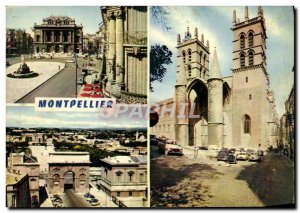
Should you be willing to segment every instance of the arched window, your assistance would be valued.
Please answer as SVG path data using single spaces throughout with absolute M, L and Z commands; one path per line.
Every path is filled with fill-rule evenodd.
M 250 32 L 248 35 L 248 39 L 249 47 L 252 47 L 253 45 L 253 32 Z
M 245 48 L 245 36 L 243 33 L 240 37 L 240 47 L 241 49 Z
M 240 55 L 240 65 L 241 67 L 245 67 L 245 55 L 246 54 L 242 53 Z
M 246 77 L 245 81 L 246 79 L 246 83 L 248 83 L 248 77 Z
M 191 62 L 192 53 L 190 49 L 188 51 L 188 61 Z
M 188 69 L 188 76 L 191 77 L 191 66 L 189 64 Z
M 250 51 L 248 55 L 249 62 L 249 66 L 250 66 L 254 65 L 254 55 L 253 51 Z
M 186 55 L 185 51 L 182 52 L 183 60 L 184 65 L 186 62 Z
M 201 66 L 202 55 L 202 51 L 200 51 L 200 64 Z
M 250 134 L 251 132 L 251 120 L 249 116 L 250 115 L 245 114 L 247 115 L 244 115 L 244 133 L 246 134 Z
M 206 55 L 204 55 L 203 65 L 205 68 L 206 59 Z
M 252 100 L 252 96 L 253 95 L 249 94 L 249 100 Z

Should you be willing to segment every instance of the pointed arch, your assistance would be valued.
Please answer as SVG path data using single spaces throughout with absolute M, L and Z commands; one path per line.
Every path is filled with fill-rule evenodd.
M 254 43 L 254 33 L 251 29 L 248 33 L 248 45 L 249 47 L 253 47 Z
M 248 60 L 249 66 L 253 66 L 254 64 L 254 51 L 253 50 L 249 50 L 248 53 Z
M 243 125 L 244 129 L 243 127 L 244 131 L 243 130 L 244 134 L 251 134 L 251 119 L 249 115 L 247 114 L 246 113 L 243 117 Z
M 246 53 L 242 52 L 240 54 L 240 67 L 245 67 L 245 54 Z
M 243 49 L 245 48 L 245 37 L 246 37 L 244 33 L 241 33 L 239 39 L 240 37 L 240 48 Z

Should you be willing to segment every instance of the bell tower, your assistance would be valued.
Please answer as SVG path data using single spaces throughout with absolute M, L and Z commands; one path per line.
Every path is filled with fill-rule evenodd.
M 188 146 L 190 138 L 189 131 L 189 124 L 188 93 L 187 88 L 190 82 L 197 78 L 199 80 L 206 83 L 209 76 L 209 41 L 207 41 L 205 46 L 204 36 L 202 33 L 201 38 L 199 41 L 198 28 L 195 28 L 193 38 L 188 26 L 184 36 L 182 40 L 180 34 L 177 35 L 177 79 L 175 87 L 176 118 L 175 123 L 175 139 L 177 144 L 185 146 Z M 185 110 L 183 110 L 184 104 L 185 106 Z M 178 115 L 184 115 L 179 117 Z
M 233 140 L 233 145 L 237 147 L 252 148 L 258 148 L 258 144 L 263 144 L 266 140 L 266 125 L 264 116 L 267 116 L 267 96 L 266 92 L 269 87 L 269 80 L 267 71 L 266 54 L 266 40 L 267 38 L 265 20 L 262 7 L 257 7 L 257 16 L 253 18 L 249 17 L 248 7 L 245 6 L 244 21 L 240 22 L 235 10 L 233 12 L 232 28 L 231 29 L 233 33 L 233 62 L 232 66 L 233 78 L 233 94 L 232 98 L 234 109 L 232 118 Z

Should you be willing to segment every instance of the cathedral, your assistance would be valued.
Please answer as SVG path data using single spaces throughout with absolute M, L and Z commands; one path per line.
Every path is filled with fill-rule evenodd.
M 188 27 L 182 40 L 179 33 L 177 39 L 177 76 L 174 97 L 154 104 L 152 108 L 159 114 L 159 122 L 151 128 L 151 134 L 172 139 L 181 146 L 207 146 L 214 145 L 218 147 L 265 149 L 270 146 L 276 146 L 278 142 L 278 122 L 273 93 L 270 89 L 266 58 L 266 41 L 267 37 L 265 20 L 262 7 L 258 7 L 257 17 L 249 18 L 248 7 L 245 7 L 245 19 L 241 22 L 236 17 L 236 11 L 234 10 L 231 30 L 233 34 L 232 71 L 232 75 L 228 77 L 222 77 L 222 69 L 219 65 L 216 47 L 214 48 L 211 65 L 209 60 L 210 52 L 209 41 L 204 42 L 204 35 L 199 36 L 196 27 L 193 36 Z M 176 115 L 183 112 L 183 116 L 172 116 L 171 108 L 173 107 Z M 182 103 L 187 103 L 188 107 L 182 109 Z M 220 60 L 231 60 L 223 58 Z

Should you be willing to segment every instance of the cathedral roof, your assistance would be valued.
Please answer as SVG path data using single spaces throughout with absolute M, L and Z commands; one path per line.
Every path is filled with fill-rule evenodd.
M 221 78 L 221 74 L 218 60 L 216 48 L 215 47 L 214 54 L 212 64 L 209 77 L 212 78 Z

